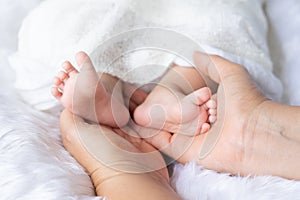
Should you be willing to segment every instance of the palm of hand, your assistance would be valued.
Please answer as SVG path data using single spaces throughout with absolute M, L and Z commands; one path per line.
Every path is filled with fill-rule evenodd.
M 87 124 L 82 118 L 75 116 L 68 111 L 64 111 L 61 116 L 62 123 L 61 124 L 63 142 L 65 147 L 75 158 L 81 165 L 85 167 L 87 171 L 92 178 L 96 186 L 105 180 L 123 173 L 134 173 L 157 172 L 164 178 L 168 180 L 168 175 L 164 160 L 159 152 L 151 145 L 144 140 L 139 138 L 136 133 L 129 127 L 125 127 L 123 130 L 119 129 L 113 129 L 98 125 Z
M 218 89 L 217 96 L 218 108 L 217 121 L 207 133 L 192 138 L 190 137 L 178 134 L 172 134 L 165 132 L 160 133 L 149 137 L 149 133 L 142 135 L 150 143 L 165 153 L 181 163 L 186 163 L 195 160 L 201 165 L 207 168 L 216 170 L 221 172 L 225 172 L 245 174 L 250 173 L 251 170 L 243 168 L 245 160 L 250 160 L 251 156 L 251 146 L 254 144 L 252 139 L 256 123 L 263 104 L 266 100 L 257 87 L 250 78 L 246 71 L 243 67 L 234 64 L 217 57 L 212 56 L 216 64 L 223 66 L 225 71 L 221 74 L 227 74 L 220 79 L 219 72 L 216 72 L 214 67 L 208 68 L 206 72 L 217 82 L 221 82 Z
M 209 132 L 205 134 L 205 138 L 202 138 L 200 143 L 201 149 L 194 150 L 192 147 L 190 151 L 195 152 L 200 152 L 200 155 L 192 155 L 200 159 L 198 163 L 205 167 L 222 172 L 229 172 L 234 174 L 240 172 L 240 174 L 247 174 L 247 169 L 244 168 L 246 160 L 252 156 L 248 154 L 250 148 L 253 144 L 253 140 L 252 140 L 256 123 L 258 119 L 260 108 L 266 100 L 255 84 L 250 78 L 249 76 L 244 76 L 245 70 L 240 66 L 236 65 L 237 69 L 233 70 L 235 72 L 223 78 L 220 84 L 217 92 L 218 106 L 218 119 Z

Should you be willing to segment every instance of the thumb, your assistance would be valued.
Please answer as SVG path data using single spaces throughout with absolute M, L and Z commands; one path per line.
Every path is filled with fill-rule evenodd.
M 165 154 L 176 160 L 181 163 L 186 163 L 198 159 L 201 146 L 203 142 L 204 138 L 204 134 L 193 137 L 187 136 L 180 134 L 172 134 L 165 131 L 148 128 L 142 127 L 132 123 L 131 129 L 132 127 L 145 141 L 153 146 Z
M 236 72 L 244 68 L 237 64 L 229 61 L 225 59 L 218 56 L 212 55 L 210 55 L 197 51 L 194 54 L 194 62 L 196 67 L 203 73 L 216 82 L 219 83 L 226 77 L 231 75 Z

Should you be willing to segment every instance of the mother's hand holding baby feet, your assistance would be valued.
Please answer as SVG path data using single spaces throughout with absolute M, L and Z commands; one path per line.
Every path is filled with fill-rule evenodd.
M 65 147 L 71 154 L 86 170 L 90 176 L 96 189 L 97 195 L 119 200 L 126 199 L 151 199 L 171 200 L 179 198 L 169 184 L 169 178 L 165 163 L 159 152 L 151 145 L 141 138 L 130 127 L 124 127 L 124 130 L 110 128 L 95 124 L 88 124 L 82 118 L 77 116 L 65 109 L 61 115 L 60 125 L 63 143 Z
M 278 118 L 278 116 L 283 114 L 283 106 L 273 103 L 264 96 L 250 77 L 246 69 L 241 66 L 217 56 L 210 56 L 199 53 L 195 53 L 195 63 L 198 69 L 220 85 L 216 94 L 218 107 L 217 120 L 207 133 L 193 137 L 148 129 L 148 131 L 143 131 L 136 127 L 135 129 L 151 144 L 173 158 L 182 163 L 189 162 L 195 160 L 199 164 L 209 169 L 213 169 L 217 171 L 243 175 L 276 175 L 288 178 L 295 178 L 300 179 L 300 173 L 296 171 L 300 164 L 299 161 L 300 148 L 299 141 L 287 140 L 286 138 L 294 139 L 296 134 L 287 134 L 290 126 L 286 119 L 288 116 Z M 300 108 L 292 108 L 284 106 L 285 110 L 289 110 L 292 115 L 299 115 L 300 112 L 296 112 Z M 131 100 L 135 101 L 135 96 L 133 95 Z M 274 110 L 278 114 L 274 118 Z M 286 152 L 280 149 L 291 150 Z M 287 136 L 283 137 L 283 131 Z
M 243 175 L 276 175 L 293 179 L 300 179 L 299 169 L 300 165 L 299 157 L 300 151 L 300 125 L 290 126 L 290 118 L 298 119 L 300 114 L 300 108 L 284 106 L 272 102 L 265 97 L 251 79 L 247 71 L 243 67 L 216 56 L 208 56 L 197 52 L 195 56 L 196 66 L 205 74 L 220 85 L 216 94 L 218 107 L 217 120 L 207 133 L 198 135 L 193 137 L 181 134 L 172 134 L 166 131 L 141 127 L 132 123 L 122 129 L 104 127 L 97 124 L 88 124 L 81 118 L 75 116 L 65 110 L 61 116 L 61 129 L 63 141 L 66 148 L 75 158 L 81 164 L 86 168 L 94 183 L 98 195 L 103 195 L 117 199 L 138 199 L 142 196 L 149 199 L 179 199 L 168 183 L 168 178 L 165 164 L 156 148 L 182 163 L 193 161 L 209 169 L 213 169 L 217 171 Z M 147 95 L 140 90 L 133 91 L 132 87 L 125 88 L 127 95 L 126 99 L 131 98 L 129 109 L 132 111 L 146 99 Z M 114 187 L 115 183 L 124 187 Z M 131 173 L 135 171 L 141 173 Z
M 202 133 L 208 132 L 211 123 L 215 122 L 216 118 L 216 104 L 211 98 L 211 91 L 205 84 L 199 72 L 194 67 L 185 67 L 173 66 L 156 86 L 142 103 L 135 109 L 134 114 L 135 122 L 142 126 L 152 128 L 164 130 L 169 132 L 192 136 Z

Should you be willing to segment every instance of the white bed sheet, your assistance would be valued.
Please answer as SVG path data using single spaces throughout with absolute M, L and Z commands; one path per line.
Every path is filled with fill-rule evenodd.
M 17 32 L 22 19 L 31 8 L 38 4 L 41 0 L 0 0 L 0 125 L 0 199 L 95 199 L 92 185 L 88 176 L 80 166 L 63 148 L 59 134 L 58 117 L 37 111 L 21 102 L 13 89 L 14 73 L 9 67 L 7 57 L 16 50 L 17 38 Z M 172 181 L 173 186 L 184 199 L 300 199 L 300 182 L 287 180 L 276 177 L 263 176 L 254 178 L 244 177 L 232 177 L 226 174 L 220 174 L 213 171 L 203 169 L 191 163 L 184 166 L 177 164 Z M 272 28 L 269 37 L 272 57 L 275 64 L 277 74 L 283 82 L 285 87 L 285 96 L 283 101 L 294 105 L 300 105 L 300 56 L 300 7 L 300 3 L 296 0 L 269 0 L 267 10 Z

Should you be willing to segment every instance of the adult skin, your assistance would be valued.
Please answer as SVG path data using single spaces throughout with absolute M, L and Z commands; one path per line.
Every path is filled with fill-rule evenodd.
M 194 58 L 196 67 L 203 73 L 219 84 L 218 90 L 216 96 L 218 103 L 218 110 L 217 121 L 207 133 L 192 138 L 177 134 L 172 134 L 162 131 L 152 137 L 148 136 L 152 133 L 142 131 L 138 132 L 145 138 L 145 140 L 165 153 L 182 163 L 196 160 L 199 165 L 221 172 L 244 175 L 272 175 L 279 176 L 290 179 L 295 179 L 300 180 L 300 171 L 298 170 L 300 166 L 300 107 L 284 105 L 271 101 L 264 96 L 250 77 L 246 69 L 237 64 L 231 62 L 217 56 L 210 56 L 197 52 Z M 147 96 L 140 91 L 131 96 L 132 101 L 131 105 L 139 105 L 142 101 Z M 185 152 L 177 151 L 184 146 Z M 134 130 L 138 131 L 139 127 Z
M 291 179 L 300 179 L 300 131 L 300 108 L 284 105 L 270 101 L 262 94 L 245 69 L 238 65 L 216 56 L 209 56 L 199 53 L 195 53 L 195 62 L 198 69 L 219 84 L 217 93 L 218 105 L 218 120 L 206 134 L 193 137 L 184 136 L 156 130 L 142 128 L 133 124 L 125 130 L 133 131 L 137 135 L 144 137 L 144 140 L 130 136 L 119 130 L 106 128 L 102 129 L 104 134 L 115 138 L 118 144 L 122 144 L 134 152 L 145 152 L 154 151 L 152 145 L 182 163 L 186 163 L 195 160 L 204 167 L 218 171 L 244 175 L 275 175 Z M 96 188 L 97 194 L 107 196 L 113 199 L 138 199 L 142 196 L 149 199 L 174 199 L 178 198 L 166 180 L 165 170 L 156 170 L 152 172 L 136 174 L 117 171 L 106 166 L 89 152 L 80 141 L 78 130 L 82 134 L 88 134 L 99 130 L 99 126 L 87 124 L 82 119 L 72 115 L 69 111 L 64 111 L 61 116 L 61 129 L 63 141 L 66 148 L 74 157 L 89 173 Z M 147 95 L 140 90 L 136 90 L 131 97 L 131 109 L 140 104 Z M 117 156 L 110 146 L 101 141 L 99 147 L 104 152 L 113 156 Z M 152 159 L 156 162 L 161 162 L 161 158 L 157 156 Z M 136 164 L 128 159 L 131 166 Z M 128 94 L 132 88 L 127 88 Z M 156 135 L 150 135 L 155 131 Z
M 124 127 L 126 133 L 119 129 L 114 129 L 107 127 L 87 123 L 81 118 L 74 115 L 66 109 L 61 113 L 61 119 L 60 124 L 63 143 L 65 147 L 78 162 L 84 167 L 91 178 L 96 190 L 97 196 L 104 196 L 110 199 L 126 200 L 127 199 L 151 199 L 171 200 L 180 199 L 179 197 L 171 187 L 169 183 L 169 178 L 165 163 L 160 154 L 155 148 L 144 140 L 139 138 L 129 136 L 136 134 L 133 130 L 128 127 Z M 87 145 L 92 146 L 96 144 L 103 156 L 108 155 L 108 160 L 104 157 L 99 158 L 91 151 L 87 150 Z M 86 134 L 91 135 L 97 135 L 96 140 L 84 143 L 82 139 Z M 149 157 L 145 156 L 145 159 L 135 158 L 135 154 L 149 153 L 154 152 Z M 116 152 L 116 146 L 120 147 Z M 147 162 L 147 159 L 151 159 L 151 162 Z

